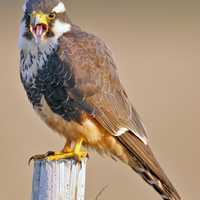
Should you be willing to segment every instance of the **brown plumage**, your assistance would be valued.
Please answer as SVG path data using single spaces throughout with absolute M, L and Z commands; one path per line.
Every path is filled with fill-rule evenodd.
M 133 170 L 134 170 L 149 184 L 159 193 L 164 200 L 180 200 L 181 198 L 167 177 L 157 161 L 154 156 L 149 146 L 143 143 L 134 135 L 130 132 L 129 132 L 119 137 L 118 136 L 118 141 L 125 147 L 127 155 L 128 155 L 129 164 Z
M 104 153 L 121 160 L 132 168 L 166 200 L 179 200 L 181 199 L 177 192 L 159 165 L 150 149 L 146 132 L 138 114 L 134 109 L 118 77 L 116 65 L 112 57 L 112 53 L 102 40 L 91 34 L 84 32 L 77 26 L 73 25 L 66 14 L 64 5 L 59 4 L 59 0 L 29 0 L 26 5 L 24 18 L 26 26 L 25 32 L 22 33 L 22 37 L 25 41 L 21 49 L 21 77 L 28 96 L 36 111 L 41 117 L 47 125 L 64 137 L 69 145 L 83 137 L 83 145 L 89 148 L 96 149 L 100 154 Z M 37 11 L 39 12 L 38 16 L 45 22 L 44 26 L 37 23 L 33 30 L 37 31 L 36 35 L 29 30 L 30 20 L 30 16 L 33 11 L 36 16 Z M 34 43 L 34 37 L 38 37 L 42 27 L 46 27 L 43 34 L 39 35 L 46 44 L 42 46 Z M 55 19 L 51 20 L 47 17 L 53 11 L 63 12 L 56 15 Z M 30 47 L 34 44 L 39 50 L 37 51 Z M 45 20 L 46 16 L 48 19 L 48 24 Z M 47 50 L 43 47 L 47 45 Z M 46 13 L 43 16 L 42 12 Z M 62 34 L 58 31 L 63 31 Z
M 180 198 L 174 187 L 166 176 L 153 155 L 147 143 L 147 139 L 146 132 L 138 115 L 132 106 L 119 80 L 114 62 L 111 56 L 111 52 L 104 43 L 104 42 L 95 36 L 81 31 L 78 27 L 74 26 L 71 32 L 64 35 L 60 40 L 60 47 L 59 51 L 60 57 L 63 62 L 67 60 L 73 68 L 73 72 L 76 84 L 77 85 L 68 91 L 71 98 L 75 99 L 80 98 L 80 90 L 81 92 L 81 100 L 85 103 L 91 106 L 94 112 L 89 116 L 82 112 L 81 124 L 76 122 L 67 122 L 58 115 L 53 113 L 49 107 L 49 111 L 44 110 L 45 115 L 47 116 L 46 121 L 49 126 L 65 137 L 69 141 L 74 141 L 80 137 L 84 138 L 84 145 L 97 150 L 98 152 L 107 154 L 118 158 L 129 165 L 133 169 L 149 184 L 153 186 L 156 191 L 166 200 L 179 200 Z M 125 127 L 128 131 L 119 136 L 115 136 L 121 127 Z M 43 109 L 48 107 L 43 104 Z

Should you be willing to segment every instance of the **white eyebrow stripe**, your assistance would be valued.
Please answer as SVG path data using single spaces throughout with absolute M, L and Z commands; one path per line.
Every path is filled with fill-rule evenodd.
M 65 12 L 66 10 L 65 6 L 63 2 L 60 2 L 56 5 L 58 6 L 55 6 L 52 10 L 52 12 L 61 13 Z

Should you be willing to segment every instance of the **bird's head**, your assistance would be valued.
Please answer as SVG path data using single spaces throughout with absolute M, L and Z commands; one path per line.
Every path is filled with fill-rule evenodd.
M 39 45 L 47 43 L 51 41 L 56 41 L 65 33 L 71 31 L 71 24 L 66 12 L 66 6 L 64 2 L 66 0 L 60 1 L 62 0 L 26 0 L 24 5 L 23 8 L 24 13 L 21 24 L 20 37 L 20 46 L 22 49 L 24 44 L 28 42 L 26 41 L 36 44 L 34 45 Z

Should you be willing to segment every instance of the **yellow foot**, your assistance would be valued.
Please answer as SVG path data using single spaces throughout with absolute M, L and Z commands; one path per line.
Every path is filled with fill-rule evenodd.
M 30 158 L 28 163 L 30 164 L 32 160 L 40 160 L 44 159 L 52 161 L 55 161 L 65 159 L 70 159 L 72 158 L 79 162 L 84 158 L 89 157 L 87 152 L 81 150 L 81 146 L 83 142 L 83 140 L 81 137 L 77 142 L 76 140 L 75 146 L 73 150 L 71 148 L 68 144 L 66 144 L 63 150 L 64 151 L 58 152 L 54 152 L 50 151 L 45 154 L 37 155 L 33 156 Z
M 62 152 L 58 152 L 53 155 L 48 156 L 46 159 L 51 161 L 55 161 L 65 159 L 70 159 L 72 158 L 79 162 L 84 158 L 88 157 L 88 153 L 84 151 L 81 151 L 77 152 L 73 151 L 71 152 L 66 153 Z
M 87 152 L 84 151 L 74 152 L 73 151 L 65 153 L 66 152 L 54 152 L 51 151 L 47 152 L 48 153 L 33 156 L 29 159 L 28 163 L 30 166 L 31 161 L 34 160 L 40 160 L 45 159 L 51 161 L 56 161 L 64 159 L 70 159 L 72 158 L 79 162 L 84 158 L 89 157 Z

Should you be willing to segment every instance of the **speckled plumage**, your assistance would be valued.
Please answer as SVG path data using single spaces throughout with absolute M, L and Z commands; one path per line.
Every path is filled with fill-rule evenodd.
M 97 37 L 82 30 L 77 26 L 72 24 L 65 11 L 64 7 L 60 6 L 61 13 L 57 14 L 57 18 L 49 23 L 49 28 L 44 38 L 44 41 L 39 44 L 34 42 L 34 38 L 29 30 L 29 16 L 32 11 L 41 11 L 45 13 L 49 13 L 59 9 L 54 9 L 60 1 L 58 0 L 28 0 L 24 6 L 25 12 L 22 22 L 20 41 L 21 57 L 21 79 L 29 99 L 35 110 L 46 123 L 50 127 L 61 135 L 65 137 L 68 143 L 75 141 L 79 138 L 84 138 L 84 146 L 95 149 L 101 153 L 105 153 L 126 163 L 142 176 L 144 180 L 153 186 L 163 199 L 174 200 L 180 200 L 180 197 L 160 167 L 153 155 L 149 147 L 146 131 L 137 113 L 133 107 L 118 77 L 116 65 L 114 61 L 110 50 L 102 40 Z
M 69 93 L 72 88 L 74 88 L 75 84 L 74 76 L 72 74 L 72 70 L 67 62 L 61 61 L 56 48 L 51 54 L 46 56 L 46 60 L 43 62 L 43 66 L 37 70 L 37 74 L 32 76 L 31 80 L 27 81 L 27 78 L 21 75 L 27 94 L 30 100 L 34 107 L 38 106 L 38 107 L 42 106 L 41 101 L 42 97 L 44 97 L 47 103 L 52 110 L 52 111 L 61 116 L 66 120 L 70 121 L 71 120 L 80 121 L 81 110 L 77 108 L 82 105 L 82 109 L 84 109 L 90 113 L 91 111 L 88 105 L 88 109 L 80 100 L 75 101 L 71 98 Z M 35 62 L 31 58 L 31 63 Z M 24 70 L 28 67 L 25 65 Z

